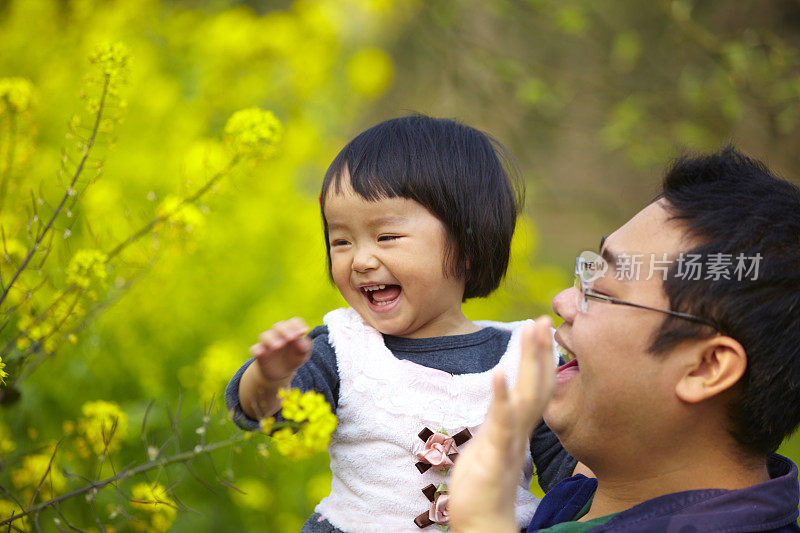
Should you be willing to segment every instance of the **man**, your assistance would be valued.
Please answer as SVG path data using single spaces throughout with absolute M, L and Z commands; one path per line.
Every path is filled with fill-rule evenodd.
M 577 261 L 576 286 L 561 292 L 553 299 L 553 309 L 564 321 L 555 334 L 556 342 L 575 359 L 558 369 L 555 378 L 547 365 L 548 341 L 545 319 L 526 333 L 518 384 L 509 392 L 496 376 L 495 399 L 483 429 L 457 463 L 451 485 L 450 514 L 454 531 L 514 531 L 512 497 L 525 438 L 542 415 L 569 453 L 592 470 L 597 479 L 576 475 L 556 485 L 541 503 L 527 531 L 799 531 L 797 466 L 773 452 L 800 422 L 800 188 L 776 178 L 761 164 L 729 148 L 711 156 L 678 160 L 667 173 L 661 196 L 599 244 L 604 262 L 585 255 Z

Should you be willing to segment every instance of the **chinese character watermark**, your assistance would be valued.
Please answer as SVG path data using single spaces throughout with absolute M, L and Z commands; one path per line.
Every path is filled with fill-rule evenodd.
M 728 253 L 713 253 L 703 254 L 682 252 L 676 258 L 669 258 L 667 253 L 635 254 L 621 253 L 617 255 L 614 267 L 614 279 L 622 281 L 630 281 L 642 279 L 650 280 L 654 277 L 660 277 L 665 281 L 672 271 L 673 278 L 693 281 L 702 280 L 719 281 L 723 280 L 750 281 L 757 281 L 762 257 L 760 253 L 750 256 L 740 253 L 735 255 Z M 579 256 L 586 281 L 593 281 L 604 276 L 609 266 L 605 260 L 593 252 L 585 251 Z

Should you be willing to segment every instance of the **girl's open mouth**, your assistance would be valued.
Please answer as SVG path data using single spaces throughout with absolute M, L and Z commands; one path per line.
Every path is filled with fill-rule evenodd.
M 364 295 L 369 303 L 370 307 L 377 312 L 384 312 L 390 310 L 399 300 L 402 290 L 401 285 L 391 284 L 373 285 L 362 287 L 361 291 Z

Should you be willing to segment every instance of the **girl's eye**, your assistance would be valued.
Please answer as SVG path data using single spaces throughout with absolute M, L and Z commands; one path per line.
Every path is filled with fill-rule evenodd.
M 399 238 L 399 236 L 397 235 L 382 235 L 378 237 L 378 241 L 386 241 L 395 240 Z
M 331 243 L 331 247 L 343 246 L 349 244 L 348 241 L 340 239 L 336 239 L 338 240 L 335 240 Z

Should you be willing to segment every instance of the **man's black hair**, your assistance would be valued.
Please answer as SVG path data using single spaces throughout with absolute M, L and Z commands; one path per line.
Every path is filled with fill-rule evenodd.
M 711 321 L 720 331 L 741 343 L 747 355 L 747 368 L 738 386 L 738 394 L 728 408 L 730 432 L 744 450 L 761 454 L 772 453 L 800 423 L 800 187 L 775 177 L 764 164 L 745 156 L 730 146 L 712 155 L 678 159 L 668 171 L 663 181 L 663 195 L 672 218 L 685 224 L 690 241 L 696 246 L 687 253 L 701 254 L 703 260 L 716 253 L 729 254 L 734 266 L 740 253 L 745 258 L 761 257 L 756 278 L 753 271 L 741 280 L 731 271 L 730 279 L 681 279 L 674 266 L 664 285 L 672 309 L 693 314 Z M 650 349 L 662 354 L 687 339 L 709 336 L 710 328 L 681 319 L 666 318 Z
M 324 216 L 325 199 L 333 186 L 335 193 L 340 190 L 342 176 L 349 174 L 351 186 L 357 194 L 369 201 L 398 197 L 414 200 L 426 208 L 443 223 L 447 231 L 447 238 L 443 269 L 446 274 L 466 279 L 464 299 L 487 296 L 498 287 L 507 270 L 511 243 L 521 198 L 501 160 L 507 161 L 503 148 L 485 133 L 451 120 L 432 118 L 421 114 L 392 119 L 378 124 L 358 135 L 343 148 L 327 170 L 322 186 L 320 201 L 323 215 L 329 274 L 331 266 L 328 226 Z

